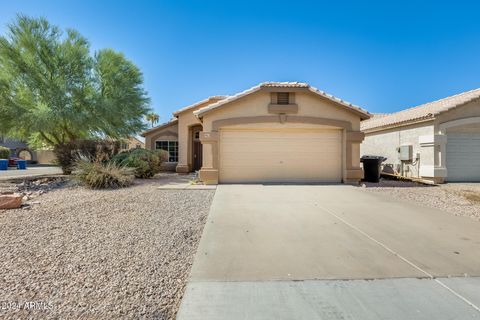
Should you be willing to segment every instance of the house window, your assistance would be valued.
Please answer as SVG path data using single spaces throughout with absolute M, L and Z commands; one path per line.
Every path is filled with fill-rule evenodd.
M 288 105 L 290 101 L 290 96 L 289 92 L 281 92 L 277 93 L 277 104 L 282 105 Z
M 178 141 L 156 141 L 156 149 L 160 149 L 169 152 L 169 162 L 178 162 Z

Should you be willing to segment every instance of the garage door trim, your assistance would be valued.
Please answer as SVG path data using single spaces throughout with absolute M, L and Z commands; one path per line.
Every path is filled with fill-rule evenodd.
M 344 143 L 343 130 L 339 128 L 221 128 L 219 132 L 219 181 L 225 183 L 287 182 L 333 182 L 338 183 L 342 181 L 344 168 Z M 292 149 L 292 153 L 284 153 Z M 248 140 L 247 144 L 241 140 Z

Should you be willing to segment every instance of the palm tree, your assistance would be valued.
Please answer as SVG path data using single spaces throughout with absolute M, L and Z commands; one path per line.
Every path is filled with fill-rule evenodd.
M 155 124 L 158 123 L 159 119 L 160 119 L 159 115 L 153 112 L 149 113 L 145 117 L 147 121 L 151 122 L 151 126 L 154 127 Z

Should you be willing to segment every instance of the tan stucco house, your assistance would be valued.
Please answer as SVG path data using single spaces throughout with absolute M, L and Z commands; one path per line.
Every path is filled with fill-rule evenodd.
M 138 148 L 144 148 L 144 142 L 140 141 L 138 138 L 134 137 L 130 137 L 126 139 L 120 140 L 120 151 L 125 151 Z
M 361 155 L 380 155 L 388 158 L 385 163 L 395 171 L 405 176 L 416 177 L 436 183 L 460 181 L 480 181 L 480 89 L 473 90 L 391 114 L 383 115 L 374 115 L 371 119 L 363 121 L 361 125 L 362 130 L 365 134 L 365 139 L 361 146 Z
M 200 179 L 206 183 L 309 182 L 356 182 L 364 176 L 359 162 L 360 144 L 365 136 L 360 130 L 360 121 L 370 118 L 370 114 L 362 109 L 310 86 L 306 83 L 290 82 L 269 82 L 260 84 L 249 89 L 231 96 L 214 96 L 176 111 L 173 120 L 143 133 L 146 149 L 164 149 L 170 151 L 170 167 L 181 173 L 198 170 Z

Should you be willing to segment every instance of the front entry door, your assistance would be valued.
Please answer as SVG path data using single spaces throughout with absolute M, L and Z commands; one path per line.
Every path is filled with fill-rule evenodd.
M 193 170 L 196 171 L 200 170 L 202 166 L 202 156 L 203 152 L 202 144 L 200 141 L 199 137 L 201 129 L 200 128 L 193 131 Z

